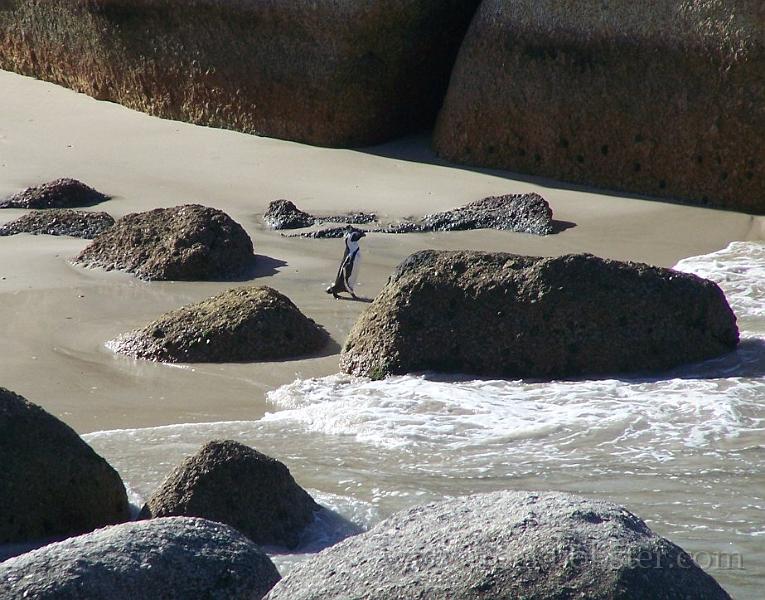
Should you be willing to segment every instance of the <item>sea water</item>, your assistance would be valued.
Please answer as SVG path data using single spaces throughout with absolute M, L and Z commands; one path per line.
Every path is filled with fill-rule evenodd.
M 736 242 L 716 253 L 682 260 L 675 268 L 714 280 L 721 286 L 738 318 L 742 341 L 736 353 L 648 377 L 540 382 L 477 379 L 420 374 L 373 381 L 342 375 L 296 381 L 269 393 L 270 412 L 259 420 L 170 426 L 91 433 L 83 437 L 122 473 L 136 507 L 156 488 L 175 465 L 209 439 L 235 439 L 286 462 L 297 479 L 327 509 L 306 533 L 299 552 L 289 554 L 269 549 L 283 574 L 299 559 L 362 528 L 368 528 L 392 512 L 423 502 L 496 489 L 561 490 L 607 499 L 625 506 L 648 522 L 655 531 L 682 546 L 736 598 L 762 599 L 765 588 L 765 243 Z

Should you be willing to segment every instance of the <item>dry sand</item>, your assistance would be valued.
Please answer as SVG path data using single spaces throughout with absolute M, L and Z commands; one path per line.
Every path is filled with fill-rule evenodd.
M 670 266 L 683 257 L 715 251 L 733 240 L 765 239 L 765 218 L 612 195 L 497 171 L 471 170 L 448 165 L 433 156 L 424 137 L 413 137 L 363 151 L 324 149 L 157 119 L 41 82 L 0 71 L 0 196 L 58 177 L 74 177 L 114 197 L 96 208 L 118 217 L 130 212 L 194 202 L 223 209 L 248 230 L 260 258 L 259 277 L 251 283 L 268 284 L 288 295 L 302 310 L 327 328 L 335 343 L 323 357 L 274 363 L 172 367 L 114 356 L 103 343 L 175 307 L 207 297 L 233 285 L 224 283 L 145 283 L 122 273 L 107 273 L 72 266 L 68 260 L 87 244 L 86 240 L 24 235 L 0 238 L 0 384 L 40 404 L 83 433 L 97 430 L 176 423 L 255 419 L 268 410 L 264 392 L 296 379 L 338 372 L 337 350 L 365 304 L 334 300 L 323 291 L 333 278 L 342 250 L 342 241 L 287 239 L 263 228 L 260 217 L 271 199 L 288 198 L 307 211 L 322 214 L 352 210 L 372 211 L 390 218 L 447 209 L 490 195 L 539 191 L 550 203 L 558 220 L 576 224 L 557 235 L 545 237 L 490 231 L 390 236 L 371 234 L 364 241 L 360 293 L 372 298 L 384 284 L 393 266 L 411 252 L 426 248 L 469 248 L 546 255 L 585 251 L 604 256 Z M 18 217 L 23 210 L 0 210 L 0 223 Z

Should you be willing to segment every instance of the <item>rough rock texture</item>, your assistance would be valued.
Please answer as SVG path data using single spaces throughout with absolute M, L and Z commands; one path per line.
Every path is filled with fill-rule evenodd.
M 114 226 L 98 237 L 75 258 L 75 262 L 91 267 L 101 267 L 108 270 L 119 269 L 134 273 L 141 278 L 149 280 L 223 280 L 239 276 L 254 264 L 252 241 L 242 227 L 222 211 L 198 205 L 186 205 L 131 214 L 120 219 Z
M 333 227 L 323 228 L 311 231 L 289 234 L 281 234 L 285 237 L 300 237 L 318 239 L 332 239 L 343 238 L 347 232 L 356 230 L 363 231 L 359 229 L 351 226 L 337 226 Z
M 0 564 L 0 597 L 9 600 L 32 598 L 36 600 L 127 600 L 149 599 L 179 600 L 260 600 L 279 579 L 279 574 L 270 559 L 251 541 L 228 526 L 200 519 L 170 518 L 119 525 L 50 545 L 9 560 Z
M 293 548 L 297 546 L 301 532 L 314 519 L 314 514 L 320 507 L 307 492 L 298 485 L 284 464 L 253 449 L 234 441 L 210 441 L 196 454 L 189 457 L 171 473 L 159 489 L 152 495 L 141 512 L 141 518 L 176 516 L 196 516 L 231 525 L 258 544 L 277 545 Z
M 264 216 L 264 222 L 272 229 L 278 230 L 285 229 L 294 229 L 308 227 L 315 223 L 315 218 L 307 213 L 297 208 L 295 204 L 288 200 L 281 199 L 270 202 Z
M 114 224 L 114 219 L 105 212 L 90 212 L 65 209 L 49 209 L 34 211 L 22 216 L 15 220 L 0 226 L 0 236 L 8 236 L 22 233 L 41 234 L 60 236 L 68 236 L 91 239 L 104 232 Z
M 20 208 L 37 209 L 60 208 L 91 206 L 109 199 L 110 198 L 79 181 L 68 178 L 62 178 L 37 186 L 28 188 L 3 200 L 0 200 L 0 208 Z M 3 17 L 0 11 L 0 23 Z
M 336 215 L 319 216 L 315 217 L 317 221 L 322 222 L 353 224 L 365 224 L 374 222 L 377 218 L 377 215 L 373 213 L 368 213 L 357 211 L 358 212 L 353 212 Z
M 296 567 L 268 594 L 267 600 L 346 600 L 399 600 L 403 598 L 438 600 L 503 600 L 513 598 L 528 600 L 617 600 L 730 600 L 728 594 L 679 547 L 653 533 L 640 518 L 611 503 L 555 493 L 499 492 L 467 497 L 419 507 L 393 515 L 368 532 L 348 539 Z
M 453 59 L 479 0 L 163 0 L 1 0 L 0 5 L 0 67 L 65 85 L 100 99 L 109 100 L 163 117 L 322 145 L 365 145 L 430 126 L 442 101 Z
M 725 208 L 765 214 L 765 60 L 765 4 L 760 0 L 657 0 L 652 2 L 584 0 L 483 0 L 462 46 L 433 139 L 438 154 L 457 162 L 509 169 L 633 192 L 684 199 Z
M 38 406 L 10 391 L 0 387 L 0 502 L 0 544 L 76 535 L 110 524 L 126 521 L 129 517 L 129 508 L 125 488 L 118 474 L 80 438 L 76 432 Z
M 285 359 L 306 355 L 320 350 L 328 340 L 324 330 L 300 311 L 286 296 L 269 287 L 242 287 L 229 290 L 211 298 L 171 311 L 145 327 L 123 335 L 108 344 L 114 351 L 138 358 L 174 363 L 187 362 L 232 362 Z
M 450 231 L 484 229 L 496 229 L 544 235 L 553 233 L 552 212 L 546 200 L 535 193 L 488 197 L 449 211 L 427 215 L 420 220 L 393 225 L 376 231 L 387 233 L 405 233 L 439 231 Z
M 384 289 L 353 326 L 341 355 L 341 367 L 345 372 L 372 377 L 427 370 L 497 376 L 545 378 L 657 370 L 713 357 L 734 349 L 738 342 L 736 319 L 718 285 L 693 275 L 637 263 L 625 263 L 584 254 L 545 258 L 498 253 L 425 250 L 412 255 L 400 264 Z

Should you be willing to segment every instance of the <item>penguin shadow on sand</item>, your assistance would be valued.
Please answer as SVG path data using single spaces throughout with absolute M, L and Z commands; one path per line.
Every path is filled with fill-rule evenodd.
M 358 276 L 361 261 L 360 240 L 366 235 L 364 231 L 356 229 L 350 229 L 343 237 L 345 246 L 343 256 L 334 283 L 326 289 L 326 293 L 331 294 L 335 299 L 349 300 L 366 303 L 371 303 L 372 299 L 357 296 L 354 289 Z M 351 298 L 340 296 L 341 293 L 349 294 Z

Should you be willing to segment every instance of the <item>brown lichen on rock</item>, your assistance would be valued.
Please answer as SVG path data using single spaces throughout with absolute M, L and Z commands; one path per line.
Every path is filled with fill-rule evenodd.
M 125 488 L 117 472 L 87 445 L 74 430 L 41 408 L 9 390 L 0 387 L 0 502 L 0 544 L 31 541 L 47 538 L 76 535 L 129 519 L 129 507 Z
M 116 224 L 98 237 L 75 258 L 75 262 L 90 267 L 101 267 L 108 270 L 117 269 L 135 273 L 138 277 L 149 280 L 224 280 L 240 276 L 254 265 L 252 241 L 242 227 L 221 210 L 197 205 L 186 205 L 130 214 L 118 220 Z
M 506 169 L 643 194 L 689 200 L 701 204 L 756 213 L 765 213 L 765 5 L 759 0 L 659 0 L 653 2 L 582 0 L 483 0 L 462 45 L 435 132 L 434 145 L 439 155 L 461 163 Z
M 108 344 L 114 351 L 134 357 L 170 363 L 196 362 L 232 362 L 274 360 L 293 358 L 317 352 L 326 344 L 328 338 L 324 330 L 299 310 L 286 296 L 269 287 L 244 287 L 229 290 L 209 299 L 171 311 L 143 328 L 123 335 Z
M 77 180 L 69 178 L 62 178 L 36 186 L 27 188 L 0 201 L 0 208 L 44 209 L 55 208 L 66 208 L 90 206 L 108 200 L 109 197 Z
M 153 494 L 142 509 L 141 518 L 153 518 L 173 516 L 195 516 L 230 525 L 258 544 L 278 545 L 292 548 L 297 547 L 302 530 L 314 520 L 314 513 L 321 508 L 307 492 L 298 485 L 284 464 L 236 441 L 209 441 L 196 454 L 185 459 Z
M 66 209 L 35 210 L 17 219 L 0 226 L 0 236 L 7 236 L 25 233 L 36 235 L 44 234 L 58 236 L 68 236 L 89 239 L 96 237 L 111 227 L 115 222 L 111 216 L 104 212 L 96 212 L 78 211 Z
M 158 116 L 321 145 L 345 146 L 371 144 L 431 125 L 440 105 L 457 49 L 479 0 L 194 0 L 51 0 L 43 1 L 9 1 L 0 13 L 0 68 L 53 81 L 100 99 L 109 100 Z
M 375 377 L 421 371 L 460 373 L 490 376 L 548 378 L 654 371 L 715 357 L 735 349 L 739 339 L 736 319 L 719 287 L 711 281 L 669 269 L 605 259 L 585 254 L 550 258 L 486 252 L 429 250 L 415 253 L 401 263 L 379 295 L 353 326 L 341 355 L 341 369 L 347 373 Z

